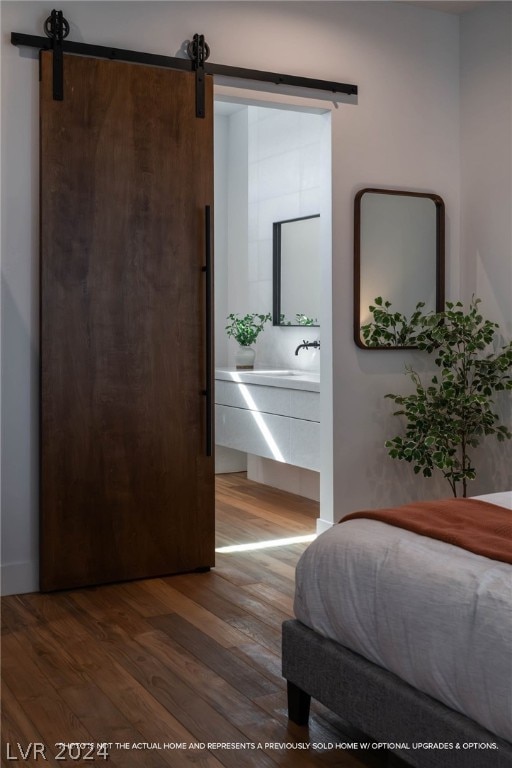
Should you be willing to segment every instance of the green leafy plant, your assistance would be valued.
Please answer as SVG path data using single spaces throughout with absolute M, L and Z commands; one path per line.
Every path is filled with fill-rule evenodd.
M 316 318 L 310 317 L 304 314 L 296 314 L 296 320 L 298 325 L 303 326 L 313 326 L 318 325 L 318 321 Z
M 373 347 L 385 347 L 416 346 L 418 335 L 421 331 L 424 320 L 428 315 L 423 315 L 422 310 L 425 305 L 425 302 L 418 302 L 410 319 L 399 312 L 391 311 L 391 302 L 385 301 L 380 296 L 374 299 L 375 305 L 370 305 L 369 310 L 373 316 L 373 321 L 361 326 L 361 332 L 366 346 Z
M 225 329 L 228 336 L 233 338 L 242 346 L 249 346 L 254 343 L 267 322 L 271 319 L 271 314 L 259 314 L 255 313 L 242 316 L 232 313 L 227 316 L 229 323 Z
M 293 323 L 294 326 L 318 326 L 319 324 L 317 318 L 310 317 L 304 314 L 299 313 L 295 315 L 295 323 Z M 285 314 L 281 312 L 280 317 L 280 326 L 292 326 L 292 323 L 290 320 L 286 320 Z
M 499 325 L 483 318 L 479 311 L 480 300 L 473 297 L 466 312 L 461 302 L 447 302 L 445 312 L 422 314 L 420 305 L 409 322 L 398 318 L 395 322 L 403 327 L 408 323 L 411 332 L 404 337 L 404 346 L 413 345 L 433 355 L 438 371 L 427 385 L 423 384 L 419 374 L 409 365 L 405 369 L 415 388 L 415 393 L 408 395 L 386 394 L 401 408 L 394 413 L 405 417 L 407 422 L 405 436 L 397 436 L 385 443 L 391 457 L 412 463 L 414 471 L 428 477 L 437 469 L 444 475 L 456 497 L 462 483 L 462 496 L 467 496 L 467 483 L 475 478 L 476 471 L 468 451 L 477 447 L 484 436 L 493 435 L 500 441 L 511 438 L 512 433 L 500 420 L 494 409 L 493 397 L 496 392 L 512 389 L 512 341 L 500 347 L 498 343 Z M 390 305 L 386 301 L 383 306 L 390 313 Z

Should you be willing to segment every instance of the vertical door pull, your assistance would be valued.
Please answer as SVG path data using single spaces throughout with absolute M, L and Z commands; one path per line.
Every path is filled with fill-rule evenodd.
M 206 421 L 206 456 L 211 457 L 213 445 L 213 428 L 212 395 L 213 391 L 212 380 L 213 375 L 212 334 L 212 280 L 211 257 L 211 208 L 208 204 L 205 208 L 205 264 L 202 269 L 205 274 L 206 279 L 205 292 L 205 333 L 206 337 L 205 354 L 206 378 L 206 387 L 203 393 L 205 397 Z

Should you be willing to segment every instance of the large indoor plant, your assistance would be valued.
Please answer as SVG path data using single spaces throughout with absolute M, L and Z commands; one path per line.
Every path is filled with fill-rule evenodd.
M 228 324 L 225 329 L 228 336 L 233 338 L 238 342 L 239 346 L 235 359 L 236 367 L 240 369 L 252 369 L 254 364 L 255 353 L 251 345 L 254 344 L 264 327 L 265 323 L 271 319 L 271 313 L 261 314 L 255 313 L 242 315 L 232 313 L 227 316 Z
M 512 341 L 504 345 L 499 343 L 499 325 L 483 318 L 479 311 L 480 300 L 473 297 L 466 311 L 461 302 L 447 303 L 444 313 L 422 313 L 422 305 L 418 305 L 412 318 L 408 319 L 391 311 L 391 305 L 378 297 L 373 313 L 374 319 L 369 336 L 373 344 L 385 346 L 393 326 L 408 329 L 401 342 L 404 346 L 413 345 L 433 355 L 438 371 L 427 384 L 423 384 L 420 376 L 411 366 L 406 366 L 406 372 L 414 385 L 415 392 L 409 395 L 386 394 L 401 408 L 395 413 L 406 417 L 406 435 L 398 435 L 385 443 L 391 457 L 413 463 L 414 472 L 430 477 L 435 469 L 440 471 L 449 483 L 454 495 L 467 496 L 467 481 L 475 479 L 476 471 L 468 451 L 477 447 L 484 436 L 493 435 L 500 441 L 512 437 L 510 430 L 503 424 L 495 411 L 494 396 L 496 392 L 512 389 Z

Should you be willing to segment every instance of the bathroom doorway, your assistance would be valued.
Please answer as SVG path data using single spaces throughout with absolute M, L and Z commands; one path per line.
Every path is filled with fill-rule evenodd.
M 330 109 L 294 103 L 216 95 L 214 126 L 215 170 L 215 272 L 216 474 L 246 473 L 248 480 L 329 506 L 332 496 L 331 239 L 331 142 Z M 234 367 L 238 343 L 226 333 L 229 315 L 271 315 L 253 346 L 256 353 L 255 370 L 263 372 L 259 379 Z M 276 229 L 285 225 L 289 231 L 288 266 L 285 270 L 284 235 L 279 287 L 275 267 Z M 302 259 L 297 254 L 306 236 L 299 227 L 315 220 L 315 244 Z M 280 314 L 280 323 L 275 320 L 276 290 L 296 298 L 289 312 Z M 312 296 L 317 285 L 318 299 L 306 309 L 300 296 Z

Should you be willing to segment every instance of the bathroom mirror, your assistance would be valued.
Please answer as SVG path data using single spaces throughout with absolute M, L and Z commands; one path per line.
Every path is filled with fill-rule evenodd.
M 357 345 L 364 349 L 396 349 L 399 345 L 373 346 L 366 345 L 360 328 L 373 320 L 369 308 L 378 296 L 391 303 L 391 311 L 401 313 L 408 317 L 412 315 L 418 302 L 425 302 L 424 311 L 442 311 L 444 307 L 444 202 L 437 194 L 381 189 L 366 188 L 359 191 L 355 197 L 354 226 L 354 338 Z
M 320 232 L 320 214 L 273 223 L 273 326 L 319 326 L 321 301 L 320 254 L 319 240 Z

